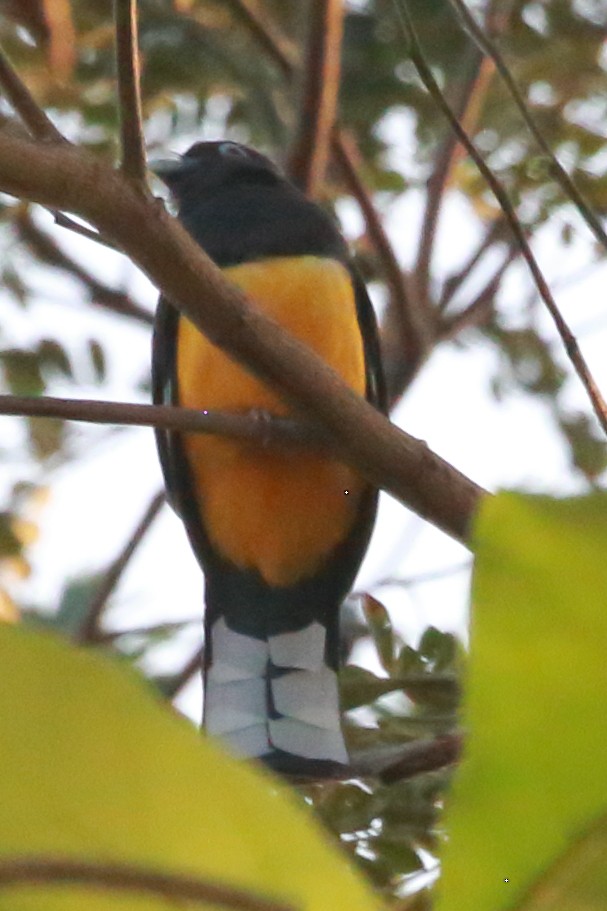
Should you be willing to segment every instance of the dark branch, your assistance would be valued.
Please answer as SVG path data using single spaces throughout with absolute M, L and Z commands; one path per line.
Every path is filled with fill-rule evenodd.
M 248 0 L 229 0 L 248 27 L 253 36 L 268 55 L 279 67 L 287 80 L 292 79 L 300 63 L 296 49 L 287 37 L 279 32 L 274 22 L 264 15 L 259 7 Z
M 55 126 L 35 100 L 2 51 L 0 51 L 0 84 L 12 106 L 31 132 L 33 136 L 41 141 L 51 143 L 67 143 L 66 139 Z
M 427 185 L 427 191 L 419 245 L 414 273 L 417 279 L 418 291 L 421 299 L 428 305 L 431 262 L 439 217 L 442 203 L 452 170 L 458 148 L 458 142 L 454 132 L 449 129 L 435 157 L 434 168 Z M 470 106 L 477 93 L 478 88 L 484 84 L 481 55 L 476 53 L 470 63 L 468 78 L 459 86 L 453 105 L 458 117 L 462 118 Z
M 456 292 L 469 277 L 484 255 L 494 244 L 504 227 L 503 218 L 497 218 L 488 225 L 484 236 L 476 248 L 472 252 L 468 259 L 460 269 L 445 280 L 438 303 L 438 310 L 442 313 L 448 306 Z
M 488 319 L 494 306 L 495 298 L 504 274 L 516 258 L 520 255 L 520 249 L 512 245 L 506 257 L 471 303 L 459 312 L 444 318 L 440 328 L 440 340 L 445 340 L 456 337 L 463 329 L 473 326 L 477 326 Z
M 194 653 L 184 666 L 182 670 L 172 679 L 169 685 L 165 685 L 164 692 L 169 699 L 174 699 L 196 673 L 201 672 L 204 650 L 201 645 Z
M 133 301 L 128 295 L 109 286 L 97 279 L 62 250 L 53 239 L 36 225 L 27 211 L 23 210 L 16 215 L 13 224 L 20 237 L 39 260 L 70 275 L 80 281 L 88 291 L 93 304 L 115 313 L 133 318 L 148 326 L 153 325 L 153 314 Z
M 389 784 L 411 778 L 421 774 L 438 771 L 457 762 L 461 756 L 463 744 L 462 734 L 451 733 L 434 738 L 414 741 L 404 746 L 384 744 L 376 747 L 362 750 L 352 756 L 351 763 L 344 769 L 336 769 L 332 775 L 323 780 L 339 781 L 355 778 L 379 780 L 383 784 Z M 301 777 L 293 776 L 291 780 L 298 782 L 303 781 Z M 309 778 L 306 783 L 311 783 Z
M 132 557 L 159 513 L 166 497 L 163 489 L 152 500 L 134 531 L 120 553 L 110 566 L 90 603 L 83 623 L 76 637 L 79 642 L 86 644 L 100 641 L 100 623 L 102 615 L 110 597 L 120 580 Z
M 19 885 L 24 886 L 86 886 L 108 892 L 120 892 L 138 895 L 145 894 L 179 903 L 189 901 L 239 911 L 296 911 L 294 906 L 260 896 L 251 892 L 202 879 L 175 874 L 165 873 L 128 864 L 88 861 L 75 858 L 33 855 L 28 857 L 19 856 L 0 860 L 0 888 L 11 888 Z
M 432 342 L 432 330 L 417 306 L 417 302 L 408 291 L 406 281 L 391 244 L 385 232 L 376 208 L 359 175 L 356 161 L 357 153 L 353 141 L 342 131 L 338 129 L 333 131 L 332 145 L 333 157 L 350 192 L 358 202 L 365 220 L 366 230 L 379 258 L 390 297 L 387 320 L 395 329 L 389 333 L 384 332 L 383 345 L 384 362 L 391 402 L 399 397 L 422 365 Z
M 308 196 L 313 197 L 318 195 L 323 182 L 330 149 L 331 134 L 335 120 L 339 87 L 344 8 L 343 0 L 311 0 L 310 25 L 303 80 L 302 98 L 297 133 L 289 158 L 288 171 L 290 177 Z
M 43 417 L 92 423 L 150 427 L 191 433 L 220 434 L 231 438 L 255 442 L 262 446 L 315 447 L 327 448 L 329 443 L 316 428 L 299 420 L 274 416 L 265 413 L 231 414 L 220 412 L 204 412 L 173 406 L 123 403 L 93 400 L 57 398 L 45 396 L 36 397 L 0 395 L 0 415 Z
M 460 759 L 463 745 L 462 735 L 448 734 L 436 738 L 432 740 L 418 741 L 409 745 L 398 760 L 382 770 L 379 777 L 383 784 L 388 784 L 410 778 L 420 774 L 438 770 L 455 763 Z
M 528 266 L 539 293 L 554 322 L 568 356 L 588 395 L 596 416 L 603 430 L 607 434 L 607 406 L 576 341 L 558 307 L 528 243 L 511 201 L 503 185 L 486 163 L 445 99 L 424 56 L 414 25 L 404 0 L 394 0 L 398 11 L 405 36 L 410 46 L 410 56 L 426 88 L 450 123 L 459 140 L 475 163 L 500 205 Z
M 116 30 L 116 52 L 122 160 L 121 167 L 125 175 L 145 186 L 145 148 L 143 134 L 140 90 L 139 86 L 140 66 L 137 32 L 137 9 L 136 0 L 114 0 L 114 11 Z

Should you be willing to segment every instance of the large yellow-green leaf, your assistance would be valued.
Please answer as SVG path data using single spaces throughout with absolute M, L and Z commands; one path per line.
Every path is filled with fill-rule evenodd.
M 576 840 L 607 810 L 607 497 L 603 494 L 564 500 L 506 494 L 486 500 L 476 530 L 477 561 L 474 580 L 471 655 L 464 717 L 469 739 L 466 758 L 456 779 L 446 822 L 449 833 L 439 911 L 492 911 L 514 908 L 543 872 L 559 869 L 558 857 L 567 856 Z M 591 907 L 566 901 L 549 908 L 570 911 Z M 607 908 L 607 892 L 603 878 L 602 896 L 593 909 Z M 602 841 L 602 862 L 607 870 L 607 858 Z
M 49 855 L 81 860 L 134 864 L 158 871 L 193 875 L 247 889 L 309 911 L 370 911 L 378 906 L 370 893 L 294 796 L 272 778 L 226 756 L 212 743 L 201 738 L 191 725 L 158 702 L 134 673 L 89 651 L 77 650 L 55 637 L 0 624 L 0 872 L 8 859 L 26 855 Z M 168 900 L 92 890 L 90 886 L 30 886 L 0 890 L 1 911 L 116 911 L 186 907 Z
M 574 840 L 569 848 L 546 872 L 532 887 L 528 895 L 517 911 L 604 911 L 606 905 L 607 887 L 607 817 L 602 816 L 590 829 Z

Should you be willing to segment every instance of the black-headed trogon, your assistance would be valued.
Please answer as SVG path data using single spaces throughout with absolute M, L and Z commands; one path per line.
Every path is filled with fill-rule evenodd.
M 158 445 L 169 500 L 185 524 L 189 539 L 205 574 L 204 725 L 211 734 L 221 737 L 240 755 L 261 758 L 274 769 L 296 775 L 331 774 L 349 761 L 341 730 L 337 683 L 339 610 L 364 554 L 375 517 L 377 494 L 352 468 L 313 450 L 289 451 L 212 435 L 187 435 L 159 430 Z M 169 187 L 178 205 L 178 217 L 190 234 L 256 306 L 329 363 L 352 388 L 383 410 L 385 401 L 375 318 L 364 284 L 352 267 L 345 242 L 330 216 L 293 186 L 265 156 L 234 142 L 199 142 L 177 160 L 156 162 L 153 169 Z M 153 401 L 241 414 L 255 410 L 283 416 L 291 411 L 282 398 L 210 342 L 163 297 L 157 311 L 153 349 Z

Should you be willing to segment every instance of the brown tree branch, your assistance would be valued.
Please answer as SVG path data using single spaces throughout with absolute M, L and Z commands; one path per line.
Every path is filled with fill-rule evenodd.
M 429 290 L 431 264 L 437 227 L 443 199 L 453 167 L 458 148 L 458 140 L 453 132 L 449 129 L 435 157 L 434 168 L 427 185 L 427 190 L 419 244 L 414 272 L 418 287 L 418 293 L 426 307 L 430 307 Z M 477 87 L 484 84 L 485 76 L 482 67 L 482 56 L 476 52 L 470 64 L 470 71 L 467 79 L 460 85 L 452 103 L 458 119 L 463 117 L 476 98 Z
M 463 746 L 463 737 L 458 734 L 446 734 L 430 740 L 422 740 L 414 742 L 404 749 L 401 757 L 382 770 L 379 776 L 382 783 L 389 784 L 410 778 L 420 774 L 438 770 L 455 763 L 460 759 Z
M 33 136 L 41 141 L 51 143 L 67 143 L 67 139 L 62 135 L 35 100 L 4 54 L 0 49 L 0 84 L 13 108 L 29 129 Z
M 426 353 L 425 348 L 431 334 L 429 327 L 421 318 L 409 291 L 389 241 L 381 225 L 381 221 L 371 199 L 357 173 L 355 146 L 352 137 L 347 137 L 338 129 L 333 131 L 331 146 L 332 159 L 350 191 L 360 205 L 370 239 L 374 245 L 383 267 L 384 276 L 390 292 L 390 313 L 393 317 L 395 332 L 384 333 L 384 343 L 388 335 L 394 336 L 394 340 L 384 347 L 387 382 L 391 400 L 396 401 L 403 393 L 421 365 Z M 292 79 L 300 63 L 295 50 L 262 14 L 250 0 L 231 0 L 232 4 L 240 13 L 263 50 L 277 63 L 288 80 Z
M 255 0 L 229 0 L 262 48 L 278 66 L 287 80 L 292 80 L 300 64 L 299 56 L 295 47 L 286 36 L 279 32 L 274 22 L 264 15 Z
M 102 424 L 113 424 L 121 426 L 143 426 L 190 433 L 219 434 L 235 439 L 258 443 L 263 446 L 328 447 L 330 440 L 319 432 L 316 427 L 299 420 L 268 415 L 264 413 L 233 414 L 222 412 L 200 411 L 168 405 L 152 405 L 81 399 L 71 399 L 42 396 L 33 397 L 27 396 L 0 395 L 0 415 L 42 417 Z
M 376 747 L 361 750 L 353 754 L 350 764 L 343 769 L 335 769 L 325 780 L 339 781 L 354 778 L 375 779 L 384 784 L 390 784 L 430 772 L 438 771 L 457 762 L 461 756 L 463 744 L 463 736 L 458 733 L 451 733 L 432 738 L 413 741 L 403 746 L 383 744 Z M 287 776 L 294 782 L 302 781 L 301 776 Z
M 496 295 L 502 280 L 503 276 L 509 267 L 520 254 L 519 247 L 511 246 L 506 257 L 471 303 L 462 310 L 444 318 L 441 325 L 439 334 L 442 341 L 456 337 L 463 329 L 478 325 L 487 320 L 492 311 Z
M 449 0 L 467 32 L 482 52 L 490 58 L 507 88 L 527 127 L 538 145 L 549 160 L 552 172 L 565 193 L 573 202 L 598 242 L 607 250 L 607 235 L 599 219 L 588 202 L 584 198 L 572 179 L 562 166 L 538 127 L 500 51 L 490 37 L 486 35 L 463 0 Z
M 137 0 L 114 0 L 114 12 L 116 39 L 116 52 L 122 160 L 121 169 L 126 176 L 139 183 L 142 189 L 146 187 L 145 145 L 143 136 L 141 102 L 139 83 L 140 77 L 140 63 L 137 30 Z
M 558 307 L 528 243 L 509 196 L 501 182 L 486 163 L 480 153 L 459 122 L 443 95 L 426 61 L 411 17 L 404 0 L 394 0 L 406 40 L 409 44 L 410 56 L 425 86 L 451 125 L 458 138 L 480 171 L 498 202 L 525 259 L 539 293 L 551 316 L 563 343 L 566 353 L 586 391 L 596 416 L 603 430 L 607 435 L 607 405 L 582 354 L 576 339 L 571 332 Z
M 3 857 L 0 861 L 0 890 L 17 886 L 87 886 L 104 891 L 145 895 L 180 903 L 188 901 L 239 911 L 296 911 L 295 906 L 261 896 L 249 891 L 195 877 L 163 872 L 131 864 L 89 861 L 76 858 L 36 855 L 30 856 Z
M 149 326 L 153 324 L 153 314 L 132 300 L 126 293 L 118 291 L 96 278 L 63 251 L 55 241 L 35 224 L 29 212 L 23 209 L 17 213 L 12 223 L 19 237 L 39 260 L 54 268 L 64 272 L 80 281 L 87 290 L 93 304 L 115 313 L 133 318 L 142 323 Z
M 385 369 L 390 401 L 398 399 L 423 364 L 432 344 L 433 329 L 418 308 L 415 300 L 409 292 L 405 277 L 384 229 L 378 213 L 359 175 L 357 164 L 357 150 L 351 138 L 341 130 L 335 128 L 332 139 L 332 152 L 346 185 L 358 203 L 364 218 L 367 232 L 380 260 L 384 277 L 390 296 L 388 321 L 393 329 L 389 332 L 383 331 L 382 342 Z
M 335 122 L 340 79 L 341 47 L 343 32 L 344 0 L 310 0 L 311 8 L 309 14 L 310 24 L 303 79 L 302 96 L 297 133 L 289 157 L 287 171 L 291 179 L 311 198 L 318 196 L 322 185 L 329 156 L 332 129 Z
M 165 494 L 163 490 L 154 496 L 137 526 L 119 554 L 107 570 L 90 603 L 85 617 L 80 629 L 77 634 L 76 640 L 84 644 L 88 644 L 100 641 L 100 622 L 105 608 L 109 599 L 119 582 L 132 557 L 153 523 L 165 501 Z
M 436 308 L 442 313 L 448 306 L 456 292 L 472 273 L 484 255 L 493 245 L 497 239 L 499 232 L 504 230 L 503 218 L 497 218 L 491 222 L 487 228 L 483 237 L 477 247 L 473 250 L 468 259 L 458 271 L 447 278 L 444 282 L 439 300 Z
M 417 440 L 389 424 L 383 416 L 348 388 L 328 365 L 249 303 L 245 295 L 231 283 L 159 201 L 144 197 L 128 180 L 85 150 L 64 146 L 45 146 L 0 131 L 0 190 L 78 215 L 119 246 L 176 306 L 213 342 L 296 405 L 309 413 L 330 436 L 341 458 L 424 517 L 459 540 L 468 541 L 471 524 L 484 491 Z

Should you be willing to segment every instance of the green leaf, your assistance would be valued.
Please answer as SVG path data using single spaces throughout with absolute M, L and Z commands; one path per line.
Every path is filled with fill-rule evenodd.
M 475 531 L 477 563 L 474 587 L 473 630 L 465 721 L 470 734 L 467 754 L 457 779 L 447 819 L 449 839 L 438 911 L 494 910 L 515 908 L 540 875 L 570 849 L 572 844 L 606 809 L 605 764 L 607 750 L 607 494 L 560 500 L 508 494 L 486 499 Z M 600 898 L 593 905 L 557 904 L 559 911 L 607 907 L 607 886 L 603 877 Z M 607 868 L 604 840 L 600 845 L 600 863 Z
M 53 635 L 0 625 L 0 769 L 0 867 L 19 857 L 43 856 L 74 861 L 132 865 L 160 873 L 192 876 L 243 889 L 309 911 L 370 911 L 379 904 L 313 819 L 301 801 L 273 777 L 229 756 L 209 739 L 201 738 L 191 725 L 159 701 L 133 671 L 91 651 L 76 649 Z M 65 886 L 21 885 L 0 889 L 0 911 L 130 911 L 177 908 L 175 899 L 93 888 L 73 881 Z M 191 903 L 191 907 L 220 908 L 220 904 Z
M 40 359 L 35 352 L 23 350 L 14 348 L 5 350 L 0 353 L 0 361 L 4 369 L 7 384 L 11 392 L 15 395 L 41 395 L 45 389 L 45 384 L 41 374 Z
M 368 705 L 384 694 L 402 689 L 402 684 L 389 678 L 381 678 L 366 669 L 356 665 L 347 665 L 340 673 L 340 702 L 343 710 L 350 710 L 363 705 Z
M 577 911 L 597 911 L 605 907 L 605 897 L 607 893 L 607 818 L 603 815 L 588 831 L 574 841 L 570 847 L 541 878 L 517 911 L 560 911 L 571 908 Z

